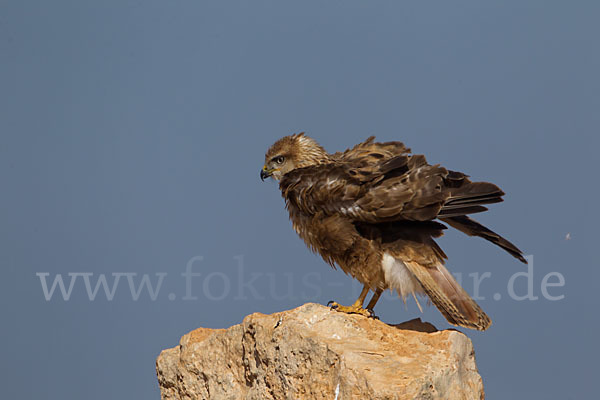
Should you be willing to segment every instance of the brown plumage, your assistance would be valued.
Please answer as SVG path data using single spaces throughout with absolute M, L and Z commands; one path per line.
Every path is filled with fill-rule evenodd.
M 426 294 L 451 324 L 485 331 L 491 323 L 490 319 L 456 281 L 444 266 L 446 256 L 434 240 L 446 227 L 439 220 L 471 236 L 479 236 L 499 246 L 524 263 L 522 252 L 510 242 L 468 217 L 467 215 L 488 210 L 484 205 L 500 202 L 504 193 L 494 184 L 483 182 L 471 182 L 465 174 L 448 170 L 438 165 L 429 165 L 423 155 L 414 155 L 400 142 L 375 143 L 374 136 L 344 152 L 329 154 L 311 138 L 301 133 L 281 138 L 267 150 L 260 178 L 272 177 L 280 182 L 280 188 L 294 228 L 307 245 L 333 267 L 338 266 L 366 286 L 354 306 L 336 306 L 340 311 L 364 313 L 363 300 L 370 289 L 376 293 L 369 305 L 372 309 L 383 289 L 393 289 L 404 299 L 409 295 Z

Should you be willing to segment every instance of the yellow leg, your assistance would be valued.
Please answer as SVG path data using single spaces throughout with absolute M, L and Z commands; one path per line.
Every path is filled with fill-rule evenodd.
M 383 291 L 382 289 L 378 288 L 369 302 L 366 308 L 368 310 L 373 310 Z
M 373 316 L 372 312 L 368 310 L 363 308 L 363 304 L 367 295 L 369 291 L 369 287 L 365 285 L 362 290 L 357 300 L 350 306 L 344 306 L 337 303 L 338 302 L 330 301 L 328 304 L 331 308 L 339 312 L 342 312 L 350 314 L 358 314 L 369 317 Z

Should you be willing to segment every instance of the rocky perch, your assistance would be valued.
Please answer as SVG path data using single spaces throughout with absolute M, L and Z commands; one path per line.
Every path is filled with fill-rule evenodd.
M 295 309 L 269 315 L 257 313 L 247 316 L 241 324 L 225 329 L 213 329 L 199 328 L 183 336 L 179 346 L 162 351 L 157 360 L 156 367 L 162 399 L 326 399 L 331 400 L 356 399 L 484 399 L 482 380 L 477 370 L 471 341 L 463 334 L 455 330 L 437 331 L 433 325 L 416 320 L 397 325 L 388 325 L 378 320 L 335 312 L 322 305 L 309 303 Z

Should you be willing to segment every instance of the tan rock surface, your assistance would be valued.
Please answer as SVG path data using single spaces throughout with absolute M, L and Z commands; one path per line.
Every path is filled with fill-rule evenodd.
M 361 316 L 339 313 L 321 305 L 309 303 L 298 308 L 270 315 L 256 313 L 246 317 L 241 324 L 218 330 L 199 328 L 183 336 L 179 346 L 162 351 L 156 362 L 158 379 L 163 400 L 184 399 L 468 399 L 484 399 L 482 380 L 477 371 L 472 344 L 464 334 L 454 330 L 437 331 L 432 325 L 415 320 L 395 326 Z

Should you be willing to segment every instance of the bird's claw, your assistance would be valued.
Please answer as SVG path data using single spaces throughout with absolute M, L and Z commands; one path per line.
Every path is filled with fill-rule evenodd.
M 366 309 L 366 311 L 370 313 L 369 318 L 373 318 L 374 319 L 379 320 L 379 318 L 376 314 L 375 316 L 374 310 L 369 308 L 370 309 Z
M 366 317 L 373 318 L 377 318 L 372 310 L 368 309 L 365 309 L 361 306 L 356 304 L 349 306 L 345 306 L 341 305 L 334 301 L 330 301 L 326 304 L 333 310 L 349 314 L 357 314 L 362 315 Z

